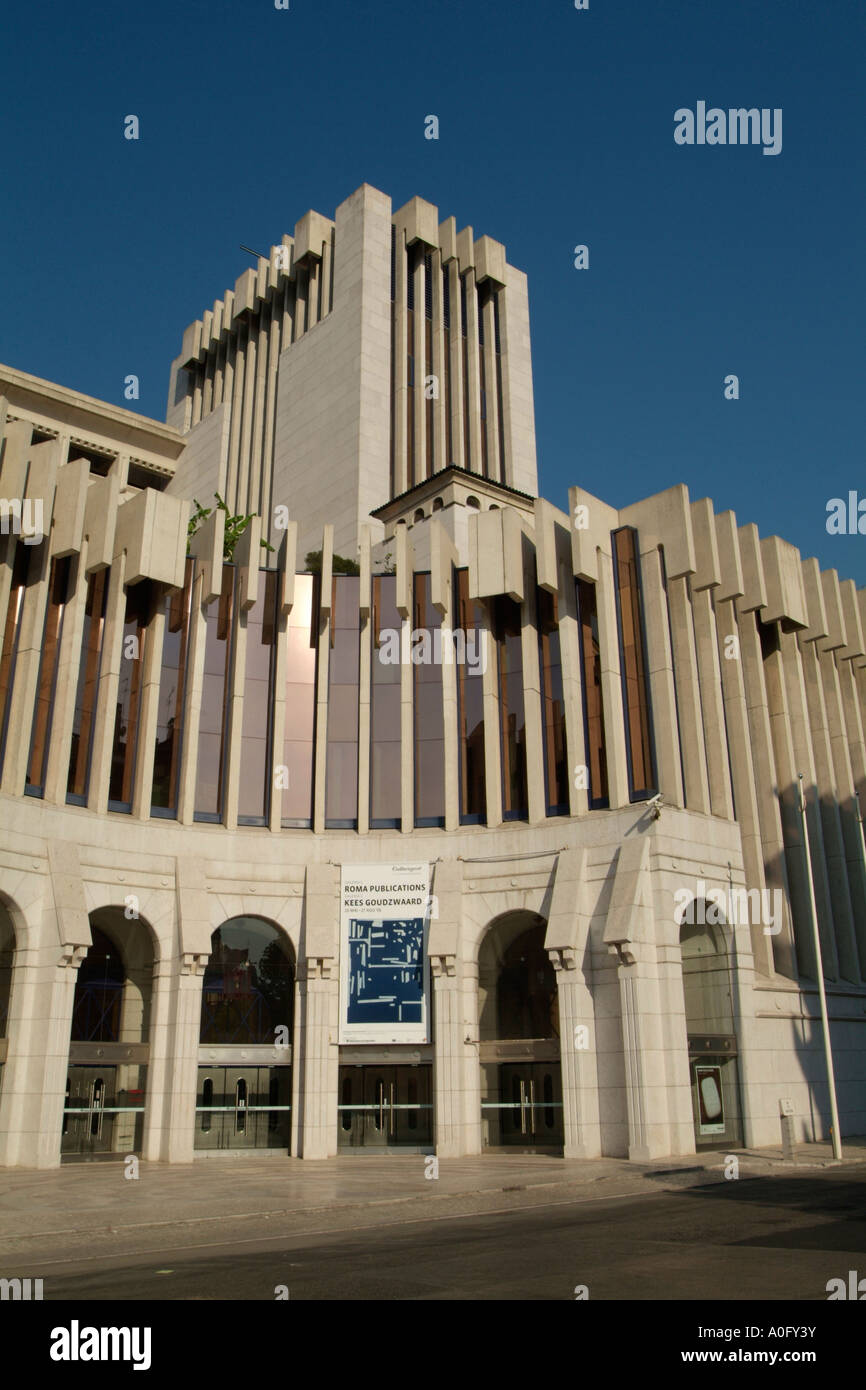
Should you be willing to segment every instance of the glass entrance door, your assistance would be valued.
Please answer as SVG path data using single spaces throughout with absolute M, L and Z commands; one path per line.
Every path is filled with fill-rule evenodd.
M 260 1066 L 200 1066 L 196 1107 L 195 1149 L 235 1149 L 290 1148 L 291 1068 Z
M 84 1159 L 120 1154 L 140 1153 L 143 1133 L 144 1089 L 118 1088 L 118 1072 L 129 1072 L 131 1068 L 112 1065 L 84 1065 L 69 1067 L 63 1117 L 61 1148 L 61 1157 Z
M 375 1149 L 429 1150 L 432 1144 L 432 1066 L 425 1064 L 414 1066 L 342 1066 L 339 1075 L 338 1136 L 340 1149 Z
M 564 1141 L 564 1133 L 560 1062 L 527 1062 L 486 1065 L 483 1069 L 484 1093 L 482 1101 L 482 1114 L 485 1121 L 485 1140 L 488 1147 L 508 1146 L 531 1150 L 541 1148 L 560 1149 Z

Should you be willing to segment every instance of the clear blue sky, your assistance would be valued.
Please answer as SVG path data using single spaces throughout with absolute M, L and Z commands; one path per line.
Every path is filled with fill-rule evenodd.
M 442 0 L 415 5 L 409 0 L 292 0 L 287 12 L 264 0 L 35 5 L 9 0 L 3 21 L 0 96 L 0 361 L 122 405 L 124 376 L 141 377 L 140 411 L 164 419 L 168 371 L 184 330 L 250 263 L 238 243 L 266 250 L 310 207 L 327 214 L 364 180 L 391 194 L 395 208 L 416 193 L 506 245 L 509 260 L 529 273 L 540 491 L 561 506 L 573 482 L 620 506 L 679 482 L 811 555 L 866 585 L 866 536 L 831 537 L 825 527 L 828 498 L 866 490 L 864 455 L 866 116 L 866 22 L 860 0 L 594 0 L 580 13 L 571 0 Z M 765 157 L 759 147 L 675 145 L 674 111 L 701 101 L 715 107 L 783 108 L 783 152 Z M 140 141 L 123 139 L 123 117 L 140 116 Z M 424 139 L 424 116 L 440 116 L 439 142 Z M 739 375 L 740 400 L 723 399 L 726 374 Z M 575 244 L 590 247 L 590 269 L 574 270 Z

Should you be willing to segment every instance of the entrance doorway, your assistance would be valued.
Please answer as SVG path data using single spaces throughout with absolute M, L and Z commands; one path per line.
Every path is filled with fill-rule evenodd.
M 92 943 L 78 971 L 74 995 L 69 1050 L 69 1061 L 60 1145 L 61 1161 L 70 1162 L 123 1157 L 142 1152 L 149 1052 L 148 1043 L 154 956 L 148 929 L 140 919 L 127 920 L 121 909 L 109 908 L 93 913 L 90 920 Z
M 141 1152 L 144 1116 L 144 1088 L 127 1088 L 122 1083 L 130 1078 L 125 1073 L 142 1069 L 113 1065 L 70 1065 L 68 1072 L 61 1142 L 61 1156 L 66 1158 L 93 1159 Z
M 290 1145 L 291 1067 L 223 1066 L 199 1066 L 195 1143 L 196 1150 L 229 1150 L 278 1148 L 288 1151 Z
M 542 918 L 526 912 L 513 912 L 495 921 L 482 941 L 479 956 L 479 1057 L 481 1068 L 481 1108 L 483 1149 L 504 1148 L 513 1151 L 563 1153 L 564 1127 L 556 977 L 545 946 L 546 924 Z
M 488 1145 L 493 1146 L 515 1147 L 533 1151 L 546 1147 L 555 1152 L 561 1150 L 564 1140 L 561 1082 L 561 1067 L 559 1061 L 543 1062 L 526 1062 L 485 1065 L 488 1127 Z
M 428 1063 L 419 1065 L 341 1066 L 339 1073 L 338 1146 L 340 1150 L 386 1151 L 392 1149 L 404 1151 L 431 1152 L 433 1143 L 432 1068 Z
M 692 902 L 681 925 L 680 940 L 695 1142 L 696 1151 L 722 1148 L 726 1150 L 742 1142 L 736 1035 L 734 1021 L 733 959 L 728 946 L 729 929 L 707 918 L 720 915 L 715 904 L 698 900 Z

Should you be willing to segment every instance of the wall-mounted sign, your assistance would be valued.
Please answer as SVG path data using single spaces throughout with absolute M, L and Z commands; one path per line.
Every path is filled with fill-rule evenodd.
M 343 865 L 341 887 L 341 1005 L 339 1039 L 341 1043 L 429 1043 L 429 967 L 426 950 L 430 907 L 430 864 Z
M 726 1127 L 721 1082 L 721 1071 L 720 1066 L 695 1065 L 695 1074 L 699 1111 L 699 1133 L 703 1135 L 724 1133 Z

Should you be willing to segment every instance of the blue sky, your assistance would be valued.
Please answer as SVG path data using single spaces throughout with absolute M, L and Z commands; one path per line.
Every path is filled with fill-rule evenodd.
M 251 263 L 238 244 L 266 250 L 310 207 L 327 214 L 364 180 L 391 194 L 395 208 L 416 193 L 507 246 L 509 260 L 529 274 L 540 491 L 561 506 L 573 482 L 620 506 L 679 482 L 832 567 L 866 585 L 866 536 L 838 537 L 826 533 L 827 499 L 856 490 L 864 499 L 864 264 L 866 21 L 860 0 L 665 0 L 592 0 L 586 12 L 567 0 L 525 2 L 291 0 L 288 12 L 265 0 L 26 7 L 20 0 L 4 16 L 0 124 L 0 361 L 122 405 L 124 376 L 140 376 L 142 413 L 164 419 L 168 371 L 184 330 Z M 783 148 L 775 158 L 752 146 L 677 146 L 673 112 L 701 101 L 720 107 L 782 108 Z M 438 142 L 424 139 L 424 117 L 434 112 L 441 122 Z M 123 117 L 140 117 L 140 141 L 123 139 Z M 573 247 L 589 245 L 590 269 L 575 271 Z M 724 378 L 739 376 L 740 399 L 724 400 Z

